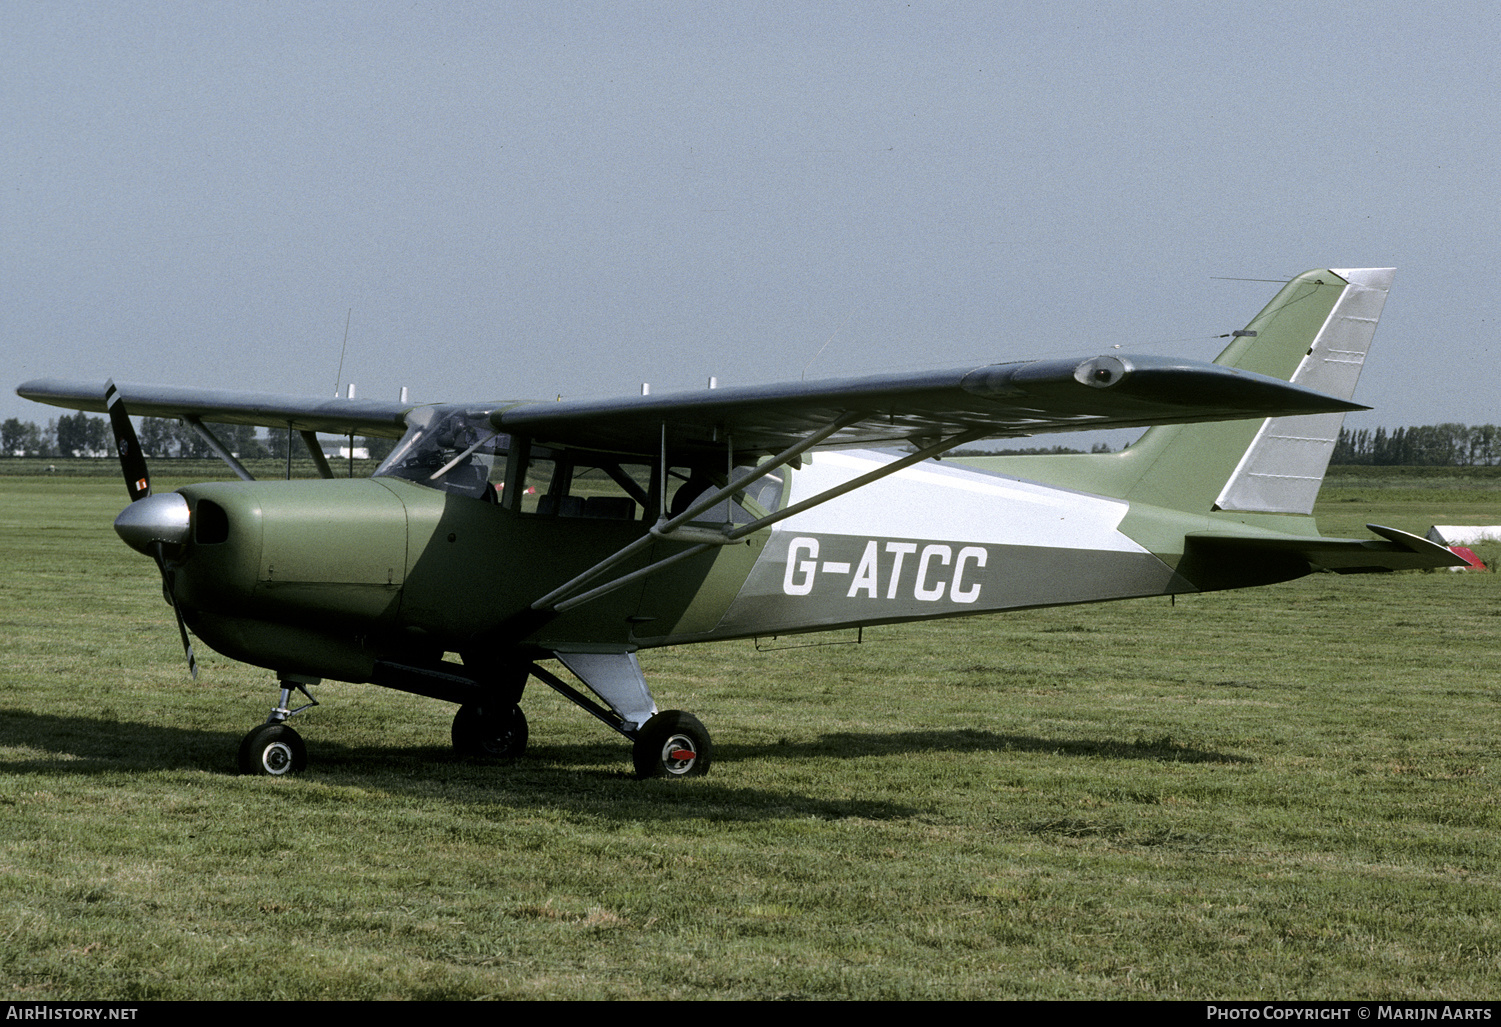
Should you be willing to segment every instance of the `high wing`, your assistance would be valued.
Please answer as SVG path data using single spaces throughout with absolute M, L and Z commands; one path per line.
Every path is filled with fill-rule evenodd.
M 615 400 L 523 404 L 496 410 L 490 417 L 496 427 L 540 442 L 650 455 L 664 444 L 677 456 L 707 456 L 731 445 L 738 455 L 775 453 L 817 432 L 828 432 L 821 446 L 866 446 L 897 443 L 928 444 L 943 436 L 1012 437 L 1046 433 L 1367 409 L 1263 374 L 1201 362 L 1147 357 L 1101 356 L 1096 358 L 1007 363 L 940 371 L 754 386 Z
M 115 383 L 131 415 L 282 428 L 341 435 L 356 434 L 399 439 L 406 430 L 405 416 L 415 405 L 408 403 L 368 400 L 319 399 L 264 393 L 126 383 Z M 46 379 L 31 380 L 18 387 L 17 393 L 24 398 L 63 408 L 101 413 L 106 412 L 104 383 Z
M 677 458 L 722 454 L 727 444 L 745 456 L 776 452 L 819 432 L 822 446 L 928 443 L 949 435 L 977 438 L 1359 410 L 1365 407 L 1250 371 L 1201 362 L 1148 357 L 1102 356 L 1083 359 L 1005 363 L 938 371 L 788 383 L 598 401 L 475 403 L 499 430 L 527 436 L 541 443 L 633 454 L 654 454 L 665 443 Z M 119 383 L 120 394 L 132 414 L 322 432 L 400 437 L 412 405 L 383 401 L 299 398 L 274 394 Z M 42 379 L 26 382 L 16 390 L 23 397 L 63 408 L 104 412 L 104 384 Z

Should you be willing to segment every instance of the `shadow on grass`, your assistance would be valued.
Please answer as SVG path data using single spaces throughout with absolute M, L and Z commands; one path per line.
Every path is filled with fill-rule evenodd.
M 28 711 L 0 710 L 0 745 L 24 747 L 62 755 L 61 759 L 8 760 L 5 767 L 13 772 L 30 769 L 63 770 L 72 764 L 79 772 L 184 769 L 233 774 L 241 736 L 220 731 L 141 724 L 109 719 L 39 714 Z M 959 729 L 942 731 L 848 732 L 825 734 L 813 740 L 756 745 L 717 742 L 714 757 L 719 764 L 752 759 L 799 760 L 830 759 L 842 760 L 932 752 L 1020 752 L 1076 757 L 1219 764 L 1252 762 L 1248 758 L 1177 742 L 1170 736 L 1126 742 L 1115 739 L 1060 739 Z M 581 745 L 534 745 L 522 760 L 498 764 L 457 758 L 447 746 L 354 746 L 309 735 L 310 761 L 316 772 L 352 777 L 448 778 L 456 773 L 487 778 L 501 771 L 542 783 L 538 773 L 549 770 L 630 779 L 630 751 L 623 739 L 608 738 Z
M 310 769 L 294 781 L 260 781 L 268 790 L 303 784 L 477 804 L 550 809 L 624 820 L 657 819 L 770 820 L 794 818 L 897 820 L 916 815 L 917 807 L 875 799 L 829 799 L 776 790 L 737 787 L 710 777 L 683 781 L 639 781 L 632 775 L 629 746 L 608 740 L 581 745 L 537 745 L 516 762 L 482 762 L 458 758 L 443 746 L 351 746 L 313 736 L 308 738 Z M 7 758 L 0 765 L 8 774 L 99 776 L 170 771 L 202 771 L 224 777 L 237 777 L 236 759 L 241 736 L 224 732 L 0 709 L 0 746 L 33 750 L 38 755 Z M 298 790 L 272 792 L 295 802 L 349 801 L 340 795 Z M 730 749 L 729 759 L 752 751 Z
M 967 752 L 1002 751 L 1167 762 L 1231 764 L 1253 762 L 1249 758 L 1205 749 L 1176 741 L 1170 736 L 1126 742 L 1116 739 L 1064 739 L 1005 734 L 972 729 L 942 731 L 914 731 L 883 733 L 837 733 L 824 735 L 815 741 L 739 748 L 741 756 L 773 756 L 854 758 L 915 752 Z
M 0 744 L 58 754 L 58 758 L 9 759 L 2 764 L 10 773 L 30 770 L 65 771 L 75 765 L 81 773 L 104 770 L 223 769 L 227 752 L 231 770 L 240 739 L 228 733 L 127 722 L 115 719 L 52 715 L 19 710 L 0 710 Z

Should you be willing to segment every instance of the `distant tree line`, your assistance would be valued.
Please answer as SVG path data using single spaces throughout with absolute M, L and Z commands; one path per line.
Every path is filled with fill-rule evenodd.
M 1454 423 L 1411 427 L 1341 430 L 1331 457 L 1331 464 L 1346 465 L 1442 466 L 1501 466 L 1501 426 L 1493 425 L 1472 426 Z M 956 450 L 954 456 L 1075 453 L 1082 451 L 1061 446 L 988 452 L 972 449 Z M 1090 452 L 1111 452 L 1108 445 L 1096 444 Z
M 50 420 L 43 429 L 33 422 L 23 422 L 16 418 L 6 419 L 0 426 L 0 454 L 8 456 L 104 456 L 110 454 L 112 447 L 111 433 L 107 421 L 80 412 Z
M 13 417 L 0 424 L 0 456 L 61 457 L 114 457 L 113 436 L 107 419 L 79 412 L 50 420 L 43 426 Z M 215 456 L 207 442 L 189 426 L 175 419 L 140 418 L 137 439 L 146 458 L 207 458 Z M 263 437 L 253 425 L 208 424 L 208 428 L 228 450 L 242 460 L 272 457 L 285 458 L 287 451 L 287 431 L 271 431 Z M 395 444 L 390 439 L 361 439 L 358 444 L 367 446 L 373 458 L 382 459 Z M 306 455 L 301 439 L 294 440 L 293 456 Z
M 1397 428 L 1390 431 L 1384 428 L 1341 431 L 1331 458 L 1333 464 L 1362 465 L 1441 466 L 1493 466 L 1501 464 L 1501 427 L 1494 425 L 1469 426 L 1455 423 Z
M 1082 454 L 1086 450 L 1060 445 L 1045 447 L 1029 447 L 1002 449 L 986 449 L 962 448 L 954 450 L 948 455 L 957 457 L 976 456 L 1044 455 Z M 1109 444 L 1101 442 L 1092 445 L 1089 453 L 1108 453 L 1113 451 Z

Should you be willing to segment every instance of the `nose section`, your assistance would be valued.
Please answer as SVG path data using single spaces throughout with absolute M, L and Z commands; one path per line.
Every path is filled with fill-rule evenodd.
M 147 555 L 152 555 L 155 544 L 182 545 L 188 543 L 190 530 L 190 510 L 186 498 L 177 492 L 149 496 L 133 503 L 124 509 L 114 522 L 116 533 L 131 547 Z

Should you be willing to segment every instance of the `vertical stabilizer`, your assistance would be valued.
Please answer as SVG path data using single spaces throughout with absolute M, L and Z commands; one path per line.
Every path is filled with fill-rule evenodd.
M 1343 413 L 1265 419 L 1213 506 L 1219 510 L 1270 513 L 1311 513 L 1344 419 Z M 1294 383 L 1346 400 L 1352 397 L 1393 277 L 1393 269 L 1334 270 L 1347 284 L 1290 380 Z

